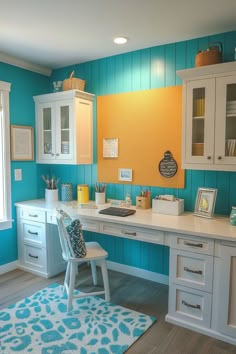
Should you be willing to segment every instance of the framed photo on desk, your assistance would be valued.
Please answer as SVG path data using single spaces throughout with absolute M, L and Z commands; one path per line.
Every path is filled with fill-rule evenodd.
M 217 193 L 217 189 L 216 189 L 199 188 L 198 190 L 195 204 L 194 215 L 208 218 L 212 218 L 214 213 L 216 199 Z

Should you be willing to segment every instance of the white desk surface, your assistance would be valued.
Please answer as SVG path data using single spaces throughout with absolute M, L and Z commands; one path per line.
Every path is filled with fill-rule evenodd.
M 126 217 L 119 217 L 99 214 L 99 210 L 109 206 L 109 204 L 103 205 L 96 209 L 80 208 L 79 204 L 75 201 L 69 202 L 61 202 L 59 201 L 52 204 L 46 204 L 44 199 L 38 199 L 15 203 L 16 206 L 27 207 L 32 207 L 44 210 L 51 213 L 56 213 L 57 208 L 64 210 L 74 217 L 80 217 L 84 219 L 95 220 L 102 222 L 107 222 L 121 224 L 129 226 L 147 228 L 153 230 L 159 230 L 199 236 L 228 241 L 236 241 L 236 226 L 232 226 L 229 222 L 229 217 L 215 216 L 211 219 L 194 216 L 193 213 L 185 213 L 179 216 L 166 215 L 154 213 L 153 214 L 151 209 L 143 210 L 136 210 L 136 214 Z

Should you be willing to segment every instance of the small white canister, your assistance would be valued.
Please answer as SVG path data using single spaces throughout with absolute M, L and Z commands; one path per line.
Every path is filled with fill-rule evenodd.
M 45 199 L 46 203 L 52 203 L 58 201 L 58 189 L 45 189 Z

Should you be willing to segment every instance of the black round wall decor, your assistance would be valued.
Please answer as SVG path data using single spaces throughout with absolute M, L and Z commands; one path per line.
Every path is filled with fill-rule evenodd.
M 159 166 L 159 170 L 160 174 L 164 177 L 169 178 L 173 177 L 176 173 L 178 168 L 177 164 L 172 155 L 170 151 L 166 151 L 164 154 L 164 158 L 160 161 Z

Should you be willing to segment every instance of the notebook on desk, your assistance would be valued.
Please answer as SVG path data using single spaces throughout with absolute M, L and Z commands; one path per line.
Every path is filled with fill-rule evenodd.
M 100 210 L 99 213 L 102 214 L 110 215 L 115 216 L 125 217 L 133 214 L 137 212 L 135 211 L 137 210 L 124 208 L 114 207 L 108 207 L 108 208 Z

